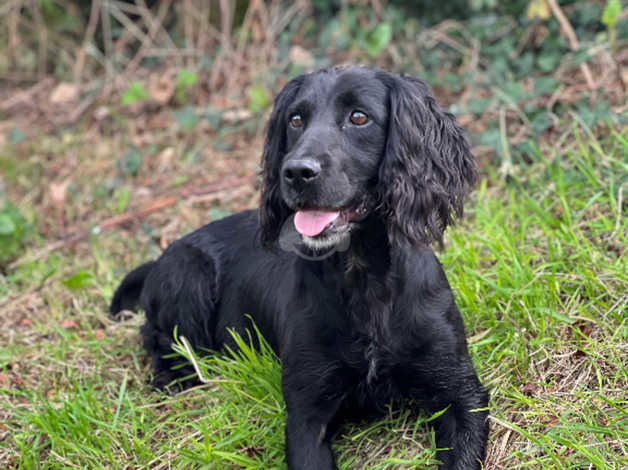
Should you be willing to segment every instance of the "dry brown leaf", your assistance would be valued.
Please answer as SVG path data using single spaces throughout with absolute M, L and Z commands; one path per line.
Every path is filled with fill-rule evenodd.
M 150 76 L 147 87 L 147 92 L 151 99 L 162 106 L 167 104 L 173 96 L 176 88 L 176 72 L 169 71 L 165 73 L 155 73 Z
M 55 206 L 60 207 L 64 204 L 66 197 L 68 188 L 71 182 L 69 178 L 61 182 L 54 182 L 50 183 L 49 187 L 49 191 L 51 200 Z
M 78 88 L 74 84 L 66 82 L 61 82 L 54 88 L 51 94 L 49 99 L 51 104 L 61 105 L 69 103 L 75 101 L 78 96 Z
M 289 53 L 289 57 L 291 61 L 299 65 L 309 68 L 315 66 L 315 61 L 314 57 L 311 52 L 302 47 L 298 45 L 294 45 L 296 46 L 291 47 Z
M 65 329 L 69 329 L 76 328 L 78 325 L 76 321 L 69 319 L 65 319 L 61 321 L 60 326 Z

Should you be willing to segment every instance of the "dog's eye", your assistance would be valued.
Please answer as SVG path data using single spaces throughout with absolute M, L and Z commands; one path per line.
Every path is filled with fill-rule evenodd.
M 303 121 L 301 116 L 302 115 L 296 114 L 292 116 L 291 115 L 290 122 L 291 126 L 297 128 L 303 126 Z
M 354 124 L 359 126 L 363 125 L 367 123 L 369 119 L 367 115 L 365 113 L 356 110 L 351 113 L 350 117 L 350 121 Z

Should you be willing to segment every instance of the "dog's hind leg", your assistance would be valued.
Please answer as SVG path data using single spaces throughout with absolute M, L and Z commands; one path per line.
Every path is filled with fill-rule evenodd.
M 179 388 L 185 388 L 198 382 L 194 376 L 194 370 L 182 357 L 174 355 L 172 347 L 175 331 L 178 336 L 183 336 L 197 352 L 203 349 L 214 349 L 214 331 L 216 322 L 217 276 L 214 260 L 206 253 L 194 247 L 181 243 L 175 243 L 164 253 L 146 278 L 139 302 L 146 313 L 146 322 L 141 330 L 144 347 L 151 354 L 154 374 L 153 385 L 158 388 L 164 389 L 175 380 L 191 376 L 179 383 Z

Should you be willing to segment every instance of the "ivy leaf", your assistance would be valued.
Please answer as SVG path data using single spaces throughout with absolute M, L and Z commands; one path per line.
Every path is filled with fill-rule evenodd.
M 18 128 L 14 128 L 11 132 L 9 138 L 9 142 L 13 144 L 17 144 L 22 142 L 26 139 L 26 135 L 19 129 Z
M 219 207 L 214 206 L 209 209 L 209 216 L 211 221 L 216 221 L 221 219 L 227 216 L 231 215 L 231 212 L 227 210 L 219 208 Z
M 248 95 L 249 95 L 249 109 L 254 113 L 260 112 L 266 108 L 270 103 L 270 98 L 268 93 L 261 85 L 255 85 L 250 88 Z
M 197 74 L 186 69 L 183 69 L 179 71 L 177 78 L 177 82 L 176 86 L 183 88 L 188 88 L 194 85 L 198 80 L 198 76 Z
M 601 20 L 602 23 L 609 28 L 613 27 L 616 25 L 619 18 L 621 14 L 622 9 L 621 0 L 609 0 L 606 5 L 602 13 Z
M 194 129 L 200 120 L 196 113 L 194 107 L 188 105 L 183 108 L 179 110 L 174 112 L 175 117 L 180 126 L 183 130 L 190 131 Z
M 492 149 L 499 155 L 501 155 L 503 150 L 501 143 L 501 137 L 499 129 L 491 129 L 482 133 L 478 137 L 478 144 L 482 146 L 486 146 Z
M 538 114 L 532 119 L 531 124 L 532 129 L 537 135 L 541 133 L 551 126 L 551 122 L 546 112 L 543 112 Z
M 94 284 L 94 277 L 92 273 L 85 271 L 81 271 L 73 276 L 61 282 L 71 290 L 79 290 L 87 287 Z
M 186 100 L 188 92 L 198 81 L 198 76 L 197 74 L 186 69 L 183 69 L 178 72 L 177 81 L 175 87 L 175 97 L 178 103 L 183 104 Z
M 135 175 L 138 171 L 141 166 L 143 161 L 143 157 L 141 153 L 137 148 L 133 147 L 118 161 L 118 167 L 121 172 L 127 175 Z
M 537 63 L 543 72 L 551 72 L 555 70 L 559 62 L 560 58 L 557 54 L 544 53 L 537 59 Z
M 211 128 L 216 130 L 220 125 L 222 118 L 222 112 L 213 109 L 208 107 L 204 113 L 204 118 L 208 121 Z
M 365 49 L 368 55 L 372 58 L 376 58 L 390 43 L 392 36 L 392 26 L 388 23 L 382 23 L 378 25 L 367 35 L 365 43 Z
M 148 94 L 142 82 L 137 81 L 132 83 L 122 97 L 121 102 L 122 106 L 130 106 L 138 102 L 146 100 L 148 98 Z
M 494 99 L 491 98 L 479 98 L 469 102 L 468 108 L 472 113 L 476 115 L 480 115 L 484 113 L 491 105 Z
M 118 214 L 123 213 L 126 209 L 131 199 L 131 192 L 128 187 L 125 186 L 120 188 L 116 193 L 116 209 Z
M 551 16 L 551 12 L 546 0 L 531 0 L 528 5 L 526 11 L 526 15 L 528 19 L 532 20 L 536 19 L 547 20 Z
M 27 223 L 24 217 L 17 207 L 7 201 L 2 209 L 0 207 L 0 267 L 6 262 L 10 260 L 20 252 L 26 235 Z
M 544 95 L 549 94 L 554 92 L 558 86 L 558 81 L 551 77 L 537 77 L 534 82 L 534 93 L 535 97 L 540 97 Z
M 0 235 L 9 235 L 14 233 L 17 229 L 16 225 L 12 219 L 8 214 L 0 214 Z

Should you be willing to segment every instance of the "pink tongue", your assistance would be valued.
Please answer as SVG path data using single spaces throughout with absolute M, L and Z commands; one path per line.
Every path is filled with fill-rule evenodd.
M 294 221 L 295 227 L 298 232 L 303 235 L 312 237 L 317 235 L 323 231 L 327 225 L 333 221 L 339 216 L 339 212 L 307 211 L 297 211 Z

